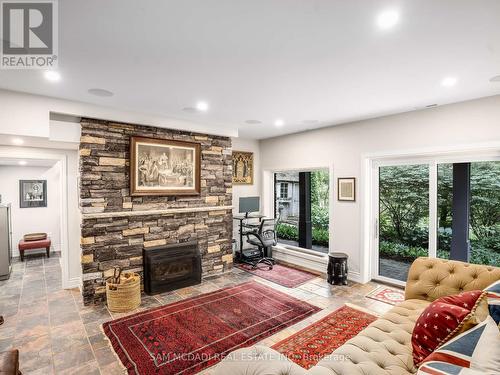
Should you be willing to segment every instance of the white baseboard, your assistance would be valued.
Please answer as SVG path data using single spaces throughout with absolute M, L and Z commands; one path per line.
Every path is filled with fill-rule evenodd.
M 76 278 L 69 279 L 66 285 L 63 285 L 64 290 L 65 289 L 80 288 L 81 284 L 81 278 L 79 277 L 74 277 Z
M 362 278 L 359 272 L 355 271 L 350 271 L 349 269 L 348 274 L 348 279 L 354 282 L 360 283 L 364 283 L 363 282 Z
M 82 282 L 81 277 L 75 277 L 68 279 L 65 283 L 63 279 L 63 289 L 81 288 Z M 59 259 L 61 269 L 63 269 L 63 258 L 61 257 Z

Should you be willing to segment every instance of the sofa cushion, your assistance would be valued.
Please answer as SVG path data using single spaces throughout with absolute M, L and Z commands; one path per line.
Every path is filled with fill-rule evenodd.
M 308 374 L 307 370 L 301 367 L 287 358 L 282 354 L 268 347 L 257 345 L 254 346 L 238 349 L 227 355 L 216 367 L 214 371 L 214 375 L 235 375 L 239 374 L 250 375 L 304 375 Z
M 485 320 L 488 315 L 488 307 L 486 297 L 486 293 L 479 290 L 461 293 L 457 295 L 441 297 L 430 304 L 422 313 L 418 319 L 414 328 L 412 336 L 412 342 L 414 363 L 418 366 L 421 362 L 439 346 L 443 344 L 456 335 L 469 329 L 473 326 Z
M 310 370 L 310 374 L 320 375 L 327 374 L 349 375 L 366 374 L 374 375 L 405 374 L 411 374 L 416 372 L 413 362 L 411 340 L 412 332 L 416 321 L 424 309 L 428 306 L 430 302 L 419 300 L 408 300 L 397 305 L 362 331 L 355 337 L 349 340 L 345 344 L 323 359 L 314 367 Z
M 443 365 L 445 363 L 464 368 L 469 368 L 487 374 L 497 373 L 500 368 L 500 333 L 496 324 L 489 315 L 483 322 L 455 337 L 428 356 L 419 370 L 419 373 L 425 374 L 430 373 L 435 374 L 430 369 L 438 367 L 452 367 Z M 426 368 L 430 370 L 426 372 Z
M 433 301 L 442 296 L 457 294 L 465 291 L 478 290 L 482 290 L 494 282 L 500 279 L 500 268 L 490 266 L 478 265 L 455 261 L 422 257 L 415 260 L 412 264 L 409 271 L 405 291 L 405 299 L 420 299 L 429 301 Z

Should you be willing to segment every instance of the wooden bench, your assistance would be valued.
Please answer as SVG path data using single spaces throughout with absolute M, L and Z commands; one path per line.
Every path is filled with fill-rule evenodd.
M 45 248 L 46 250 L 47 257 L 50 257 L 50 252 L 51 242 L 50 238 L 47 238 L 47 239 L 31 241 L 27 241 L 21 240 L 19 242 L 18 247 L 20 254 L 21 261 L 24 261 L 24 251 L 27 250 L 40 249 Z

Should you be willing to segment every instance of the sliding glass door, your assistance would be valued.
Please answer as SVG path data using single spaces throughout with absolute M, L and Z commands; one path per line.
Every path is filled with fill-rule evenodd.
M 470 204 L 470 229 L 469 233 L 470 243 L 470 262 L 480 264 L 485 264 L 500 267 L 500 161 L 490 161 L 488 162 L 479 162 L 471 163 L 470 176 L 471 193 Z
M 409 163 L 398 161 L 392 163 L 387 161 L 374 163 L 373 176 L 373 206 L 375 229 L 373 234 L 372 249 L 375 258 L 372 273 L 377 278 L 398 283 L 406 282 L 409 265 L 418 257 L 426 256 L 467 261 L 473 263 L 500 266 L 500 160 L 479 161 L 461 159 L 451 162 L 442 161 L 438 159 L 429 159 L 422 162 Z
M 379 264 L 379 275 L 388 278 L 405 281 L 410 264 L 419 256 L 427 256 L 429 241 L 429 167 L 424 164 L 413 165 L 383 166 L 379 168 L 379 226 L 378 230 Z

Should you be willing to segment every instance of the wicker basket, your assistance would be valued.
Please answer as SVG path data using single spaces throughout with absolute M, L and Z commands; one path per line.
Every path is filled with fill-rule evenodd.
M 127 312 L 137 308 L 141 303 L 140 280 L 140 274 L 128 272 L 123 272 L 121 275 L 119 284 L 112 283 L 110 278 L 106 282 L 106 288 L 107 304 L 110 311 L 115 312 Z

